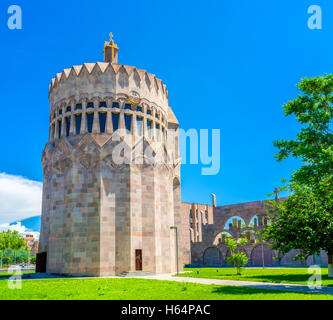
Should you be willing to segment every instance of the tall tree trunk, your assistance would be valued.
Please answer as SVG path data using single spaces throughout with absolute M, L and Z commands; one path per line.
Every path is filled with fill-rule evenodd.
M 333 278 L 333 254 L 330 250 L 327 255 L 328 255 L 328 277 Z

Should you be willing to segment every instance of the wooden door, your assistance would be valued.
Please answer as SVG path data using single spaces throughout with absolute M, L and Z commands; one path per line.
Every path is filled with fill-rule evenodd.
M 142 251 L 141 249 L 137 249 L 136 251 L 135 249 L 135 258 L 136 260 L 135 259 L 136 265 L 136 271 L 142 271 Z
M 36 272 L 43 273 L 47 272 L 46 271 L 47 255 L 47 253 L 45 252 L 40 252 L 42 253 L 37 253 L 36 258 Z

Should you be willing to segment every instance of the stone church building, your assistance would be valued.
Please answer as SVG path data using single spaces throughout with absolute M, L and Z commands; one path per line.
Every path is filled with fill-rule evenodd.
M 179 125 L 174 113 L 169 104 L 168 92 L 164 83 L 154 75 L 138 68 L 118 63 L 118 48 L 112 38 L 104 44 L 104 62 L 87 63 L 63 70 L 51 82 L 49 90 L 49 138 L 42 155 L 44 179 L 43 184 L 42 218 L 37 267 L 38 272 L 97 276 L 112 275 L 136 271 L 166 273 L 181 271 L 184 264 L 201 265 L 226 265 L 225 258 L 228 254 L 223 239 L 227 234 L 237 237 L 243 235 L 253 242 L 252 230 L 260 230 L 266 223 L 263 201 L 218 207 L 214 194 L 212 205 L 181 203 L 181 189 L 178 129 Z M 250 242 L 246 252 L 250 258 L 249 265 L 261 265 L 264 259 L 266 265 L 274 265 L 277 254 L 265 244 L 252 246 Z M 292 252 L 290 257 L 284 257 L 281 262 L 291 263 Z

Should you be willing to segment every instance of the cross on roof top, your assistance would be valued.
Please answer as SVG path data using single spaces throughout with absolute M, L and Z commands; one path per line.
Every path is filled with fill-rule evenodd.
M 277 187 L 276 189 L 275 187 L 274 192 L 276 195 L 275 200 L 278 200 L 279 198 L 278 193 L 280 192 Z

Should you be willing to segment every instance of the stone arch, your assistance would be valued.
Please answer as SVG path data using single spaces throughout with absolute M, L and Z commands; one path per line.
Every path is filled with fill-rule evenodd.
M 207 266 L 218 266 L 222 265 L 222 255 L 219 249 L 215 246 L 211 246 L 207 248 L 206 248 L 203 253 L 203 264 Z
M 273 265 L 274 263 L 273 257 L 273 253 L 271 249 L 268 245 L 264 244 L 263 243 L 263 248 L 261 244 L 258 244 L 253 248 L 251 252 L 250 259 L 251 265 L 256 266 L 262 266 L 263 262 L 263 257 L 264 259 L 264 265 Z
M 245 220 L 241 217 L 236 215 L 229 218 L 228 219 L 225 224 L 224 229 L 229 231 L 230 227 L 235 227 L 235 223 L 236 223 L 236 227 L 245 227 L 246 225 Z
M 213 240 L 213 241 L 212 245 L 216 246 L 222 243 L 223 243 L 224 237 L 232 237 L 232 234 L 230 232 L 226 231 L 221 231 L 217 233 Z

